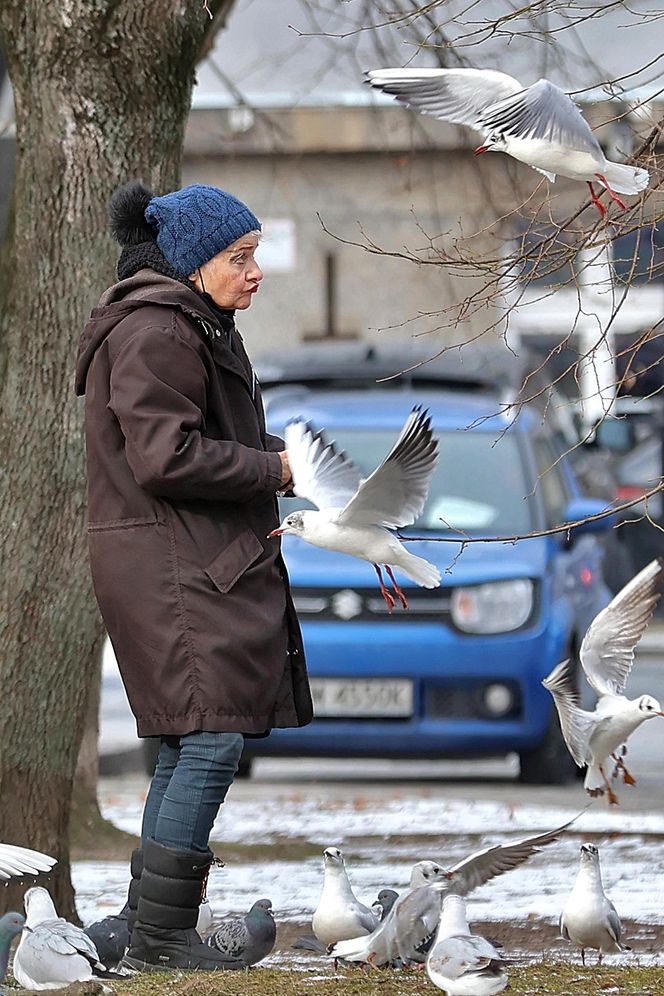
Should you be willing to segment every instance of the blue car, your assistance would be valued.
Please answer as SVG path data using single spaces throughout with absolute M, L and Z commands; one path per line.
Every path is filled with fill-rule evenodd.
M 275 731 L 265 740 L 246 741 L 245 765 L 257 754 L 415 758 L 472 757 L 519 753 L 523 781 L 551 783 L 570 782 L 576 771 L 562 740 L 550 695 L 540 683 L 563 657 L 574 657 L 590 621 L 611 598 L 602 578 L 602 530 L 607 522 L 585 522 L 566 534 L 533 536 L 515 543 L 466 543 L 459 539 L 527 534 L 592 516 L 605 506 L 603 501 L 583 497 L 568 462 L 557 451 L 554 437 L 537 413 L 523 409 L 516 420 L 495 414 L 501 407 L 495 395 L 414 386 L 389 390 L 282 389 L 267 393 L 269 430 L 279 434 L 290 417 L 302 416 L 326 432 L 366 475 L 385 457 L 414 404 L 429 409 L 441 452 L 423 515 L 404 535 L 423 537 L 407 548 L 439 566 L 443 579 L 439 589 L 427 590 L 399 576 L 410 607 L 389 613 L 370 563 L 314 547 L 293 536 L 283 537 L 283 550 L 303 631 L 317 718 L 305 729 Z M 309 505 L 297 499 L 282 499 L 282 514 Z

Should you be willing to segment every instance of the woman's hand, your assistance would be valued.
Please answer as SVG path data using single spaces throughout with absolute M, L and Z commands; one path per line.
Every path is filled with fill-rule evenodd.
M 281 460 L 282 466 L 281 490 L 290 490 L 286 485 L 292 485 L 292 477 L 291 470 L 289 465 L 288 456 L 286 451 L 280 451 L 279 456 Z

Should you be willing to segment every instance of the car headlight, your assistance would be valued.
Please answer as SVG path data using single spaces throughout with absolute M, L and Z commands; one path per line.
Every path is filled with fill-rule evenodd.
M 451 602 L 451 618 L 457 628 L 467 633 L 487 634 L 513 631 L 523 625 L 528 619 L 532 612 L 534 597 L 534 585 L 531 579 L 513 579 L 457 588 L 453 591 Z

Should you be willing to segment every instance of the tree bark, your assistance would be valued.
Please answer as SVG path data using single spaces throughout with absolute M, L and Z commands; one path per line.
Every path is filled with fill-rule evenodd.
M 48 887 L 62 916 L 75 915 L 70 873 L 68 834 L 74 772 L 99 651 L 101 626 L 89 581 L 85 535 L 85 491 L 81 407 L 73 395 L 72 376 L 79 333 L 101 290 L 111 282 L 118 250 L 107 233 L 107 201 L 116 185 L 138 176 L 159 193 L 178 186 L 183 137 L 198 53 L 213 24 L 200 0 L 22 0 L 0 0 L 0 34 L 15 95 L 17 143 L 13 222 L 0 276 L 0 463 L 3 501 L 0 510 L 2 585 L 0 599 L 0 840 L 33 846 L 59 858 Z M 23 889 L 11 885 L 0 894 L 0 910 L 20 908 Z M 224 18 L 234 0 L 209 0 L 213 15 Z

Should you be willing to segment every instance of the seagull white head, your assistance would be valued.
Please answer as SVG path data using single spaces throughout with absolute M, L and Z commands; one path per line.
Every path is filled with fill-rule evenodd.
M 341 850 L 335 847 L 328 847 L 323 852 L 325 866 L 331 865 L 335 866 L 344 864 L 344 859 Z
M 580 845 L 580 854 L 582 863 L 589 864 L 597 864 L 599 861 L 599 850 L 597 846 L 591 843 L 585 843 Z
M 410 883 L 411 888 L 417 888 L 429 885 L 452 877 L 452 872 L 445 870 L 437 862 L 429 860 L 423 860 L 414 865 L 411 872 Z
M 52 899 L 50 895 L 46 889 L 42 887 L 32 887 L 25 892 L 24 899 L 24 904 L 26 915 L 26 926 L 29 928 L 48 919 L 56 919 L 58 915 Z
M 638 709 L 644 719 L 654 718 L 656 716 L 664 716 L 664 713 L 660 704 L 656 699 L 649 695 L 642 695 L 637 702 Z
M 305 511 L 295 511 L 286 516 L 278 528 L 274 529 L 268 534 L 268 538 L 272 538 L 286 534 L 302 535 L 306 529 L 305 518 L 307 514 Z
M 477 156 L 489 151 L 498 152 L 502 152 L 506 151 L 507 145 L 504 135 L 500 132 L 493 132 L 484 140 L 483 144 L 474 149 L 474 154 Z

